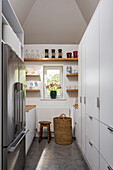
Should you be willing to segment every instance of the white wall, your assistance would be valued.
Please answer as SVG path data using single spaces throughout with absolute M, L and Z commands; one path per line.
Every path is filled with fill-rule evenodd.
M 66 75 L 66 68 L 69 64 L 70 65 L 74 68 L 72 69 L 77 68 L 78 70 L 78 62 L 58 62 L 54 61 L 56 62 L 26 62 L 25 61 L 27 70 L 31 70 L 35 69 L 38 71 L 40 71 L 40 78 L 27 78 L 28 82 L 30 80 L 39 80 L 39 87 L 41 91 L 42 92 L 27 92 L 26 96 L 27 96 L 26 100 L 26 104 L 29 105 L 37 105 L 37 129 L 38 127 L 38 110 L 39 106 L 41 108 L 69 108 L 70 110 L 70 116 L 73 117 L 73 104 L 77 103 L 77 96 L 78 96 L 77 92 L 73 92 L 67 93 L 66 90 L 66 86 L 68 86 L 70 85 L 71 87 L 75 85 L 78 86 L 78 81 L 77 77 L 73 77 L 67 78 Z M 53 100 L 47 101 L 42 101 L 39 99 L 43 98 L 43 65 L 45 65 L 46 64 L 59 64 L 64 65 L 64 76 L 63 74 L 64 82 L 64 89 L 63 87 L 64 95 L 64 99 L 67 99 L 64 101 L 57 101 Z M 52 48 L 56 49 L 56 50 L 60 48 L 63 49 L 63 56 L 66 57 L 65 54 L 70 51 L 71 52 L 78 49 L 78 45 L 25 45 L 25 52 L 28 48 L 30 52 L 33 48 L 34 51 L 38 49 L 43 56 L 44 54 L 44 50 L 45 48 L 52 49 Z M 46 112 L 45 113 L 46 115 Z

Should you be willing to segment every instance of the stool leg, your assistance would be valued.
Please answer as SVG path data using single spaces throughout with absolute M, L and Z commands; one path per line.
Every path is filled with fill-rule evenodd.
M 47 128 L 48 132 L 48 144 L 50 141 L 50 126 L 48 124 Z
M 43 127 L 40 125 L 40 129 L 39 140 L 39 144 L 42 138 Z

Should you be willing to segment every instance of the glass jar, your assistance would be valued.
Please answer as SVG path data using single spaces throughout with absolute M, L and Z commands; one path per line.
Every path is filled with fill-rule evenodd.
M 49 50 L 47 49 L 45 49 L 45 58 L 49 58 Z
M 62 49 L 58 49 L 58 58 L 62 58 Z
M 55 49 L 50 50 L 52 51 L 52 58 L 55 58 Z

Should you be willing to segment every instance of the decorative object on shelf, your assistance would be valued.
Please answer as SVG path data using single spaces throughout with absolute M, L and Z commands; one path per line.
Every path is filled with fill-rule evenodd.
M 26 88 L 29 89 L 38 89 L 38 81 L 27 81 L 26 84 Z
M 45 58 L 49 58 L 49 50 L 47 49 L 45 49 Z
M 39 58 L 40 57 L 39 52 L 39 50 L 37 48 L 36 53 L 36 58 Z
M 57 90 L 60 89 L 61 89 L 61 85 L 56 83 L 52 83 L 54 82 L 51 83 L 46 86 L 46 89 L 49 89 L 50 93 L 51 100 L 52 99 L 56 99 L 57 95 Z
M 72 53 L 70 52 L 67 53 L 67 58 L 72 58 Z
M 30 58 L 35 58 L 35 55 L 34 50 L 31 50 L 31 53 Z
M 58 49 L 58 58 L 62 58 L 62 49 Z
M 72 73 L 72 66 L 67 66 L 66 71 L 67 69 L 67 73 Z
M 74 58 L 78 58 L 78 51 L 73 51 L 73 56 Z
M 73 73 L 77 73 L 77 71 L 78 70 L 74 69 Z
M 52 58 L 55 58 L 55 49 L 50 50 L 52 51 Z

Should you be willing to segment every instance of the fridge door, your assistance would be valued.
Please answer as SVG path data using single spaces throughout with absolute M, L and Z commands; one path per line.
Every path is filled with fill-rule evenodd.
M 3 127 L 2 125 L 3 131 L 3 147 L 7 147 L 13 140 L 22 129 L 18 129 L 20 130 L 17 132 L 15 118 L 16 115 L 15 110 L 15 84 L 18 83 L 19 79 L 19 69 L 18 71 L 19 65 L 19 59 L 17 55 L 13 52 L 11 48 L 7 45 L 2 44 L 2 51 L 3 57 L 2 55 L 3 66 L 2 70 L 3 74 L 3 81 L 2 87 L 3 91 L 2 95 L 3 99 Z M 20 100 L 19 98 L 21 89 L 17 94 L 18 102 L 19 105 Z M 19 109 L 17 108 L 18 109 L 18 113 L 19 113 Z

